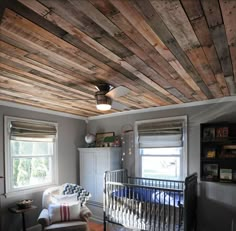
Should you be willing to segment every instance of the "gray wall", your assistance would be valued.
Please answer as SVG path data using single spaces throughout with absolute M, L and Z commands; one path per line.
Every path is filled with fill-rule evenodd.
M 58 123 L 58 164 L 59 180 L 59 184 L 62 184 L 66 182 L 79 183 L 79 162 L 77 148 L 83 146 L 84 146 L 84 139 L 86 127 L 86 124 L 84 120 L 75 119 L 43 113 L 25 110 L 9 107 L 4 106 L 0 106 L 0 172 L 0 176 L 4 176 L 4 115 L 11 116 L 49 121 Z M 37 224 L 37 218 L 41 210 L 41 206 L 42 190 L 40 190 L 36 193 L 19 195 L 14 197 L 6 198 L 2 195 L 0 197 L 0 230 L 5 231 L 16 231 L 21 230 L 21 214 L 13 214 L 8 211 L 8 208 L 15 205 L 16 202 L 22 199 L 30 198 L 34 200 L 34 204 L 39 207 L 26 214 L 26 226 L 29 227 L 33 226 Z M 4 193 L 4 183 L 2 179 L 0 179 L 0 194 Z
M 225 121 L 236 122 L 236 102 L 228 102 L 208 105 L 156 111 L 154 112 L 139 113 L 117 116 L 89 121 L 89 131 L 93 133 L 114 131 L 116 134 L 120 134 L 123 125 L 129 124 L 134 125 L 135 121 L 148 119 L 161 118 L 184 115 L 188 115 L 188 122 L 189 126 L 188 131 L 189 138 L 188 142 L 189 162 L 189 172 L 200 172 L 200 123 Z M 86 123 L 82 120 L 74 119 L 42 113 L 35 112 L 2 106 L 0 107 L 0 176 L 4 174 L 4 166 L 3 159 L 4 155 L 3 142 L 3 116 L 5 115 L 22 117 L 57 122 L 59 125 L 59 144 L 58 148 L 59 162 L 59 183 L 70 182 L 79 182 L 78 154 L 76 148 L 80 146 L 84 146 L 84 138 L 86 127 Z M 199 182 L 198 219 L 198 231 L 236 231 L 236 185 L 217 183 Z M 14 206 L 16 201 L 26 198 L 32 198 L 39 209 L 34 210 L 26 215 L 26 219 L 27 227 L 35 225 L 38 216 L 41 209 L 41 202 L 42 190 L 37 193 L 8 198 L 0 196 L 0 230 L 5 231 L 16 231 L 21 230 L 21 216 L 9 213 L 8 207 Z M 124 163 L 132 171 L 133 161 L 133 156 L 129 156 L 131 158 Z M 3 180 L 0 179 L 0 192 L 4 192 L 3 184 Z M 234 230 L 231 229 L 232 219 L 234 222 Z
M 134 125 L 134 121 L 158 118 L 162 118 L 185 115 L 188 115 L 188 159 L 189 173 L 198 172 L 200 175 L 200 123 L 229 121 L 232 122 L 236 122 L 236 102 L 222 102 L 224 103 L 210 104 L 202 106 L 184 107 L 175 109 L 161 110 L 150 112 L 123 115 L 112 117 L 89 120 L 89 130 L 91 133 L 102 132 L 107 132 L 114 131 L 116 135 L 121 134 L 122 126 L 129 124 Z M 236 231 L 236 185 L 220 183 L 203 182 L 199 182 L 198 216 L 198 231 Z M 132 175 L 134 171 L 134 155 L 125 160 L 124 166 L 128 168 Z M 232 223 L 234 223 L 234 229 L 232 229 Z

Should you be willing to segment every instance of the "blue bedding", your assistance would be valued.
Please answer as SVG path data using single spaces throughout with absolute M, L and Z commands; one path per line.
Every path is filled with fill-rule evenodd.
M 125 197 L 130 199 L 134 199 L 139 201 L 157 203 L 178 207 L 183 204 L 183 194 L 181 193 L 159 190 L 152 189 L 148 189 L 136 187 L 132 188 L 126 188 L 114 191 L 112 196 L 119 197 Z

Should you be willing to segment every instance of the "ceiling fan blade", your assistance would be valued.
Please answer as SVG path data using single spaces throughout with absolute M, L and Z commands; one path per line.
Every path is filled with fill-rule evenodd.
M 112 105 L 111 105 L 113 109 L 120 110 L 121 111 L 129 108 L 129 107 L 123 104 L 119 103 L 115 101 L 112 101 Z
M 116 98 L 123 96 L 129 93 L 130 90 L 127 88 L 123 86 L 119 86 L 119 87 L 114 88 L 110 91 L 107 93 L 106 92 L 106 96 L 113 99 Z

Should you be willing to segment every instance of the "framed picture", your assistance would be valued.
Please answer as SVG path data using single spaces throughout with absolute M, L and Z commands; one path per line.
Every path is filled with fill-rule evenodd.
M 218 179 L 218 164 L 204 164 L 203 167 L 203 172 L 204 178 L 211 180 Z
M 213 127 L 206 127 L 205 129 L 204 127 L 203 134 L 203 139 L 207 141 L 208 140 L 214 140 L 215 138 L 215 128 Z
M 220 180 L 231 181 L 232 181 L 232 169 L 220 169 Z
M 115 136 L 115 133 L 113 132 L 108 132 L 104 133 L 96 133 L 96 147 L 103 147 L 104 138 L 107 137 L 111 137 Z

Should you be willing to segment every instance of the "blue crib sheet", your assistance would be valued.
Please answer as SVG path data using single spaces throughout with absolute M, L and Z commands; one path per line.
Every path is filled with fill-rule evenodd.
M 117 190 L 116 190 L 111 194 L 116 197 L 124 197 L 129 199 L 133 199 L 141 201 L 146 202 L 158 203 L 178 207 L 183 205 L 183 193 L 182 193 L 167 191 L 153 189 L 149 189 L 136 187 L 131 187 L 133 188 L 125 188 Z

